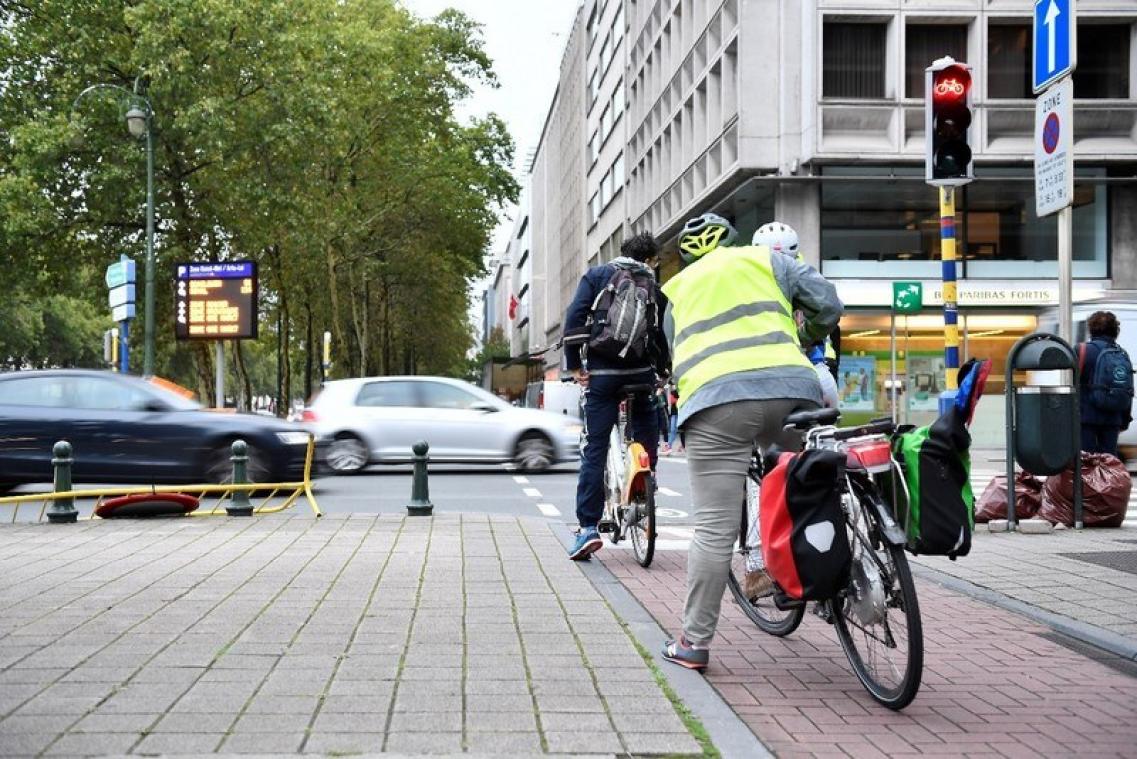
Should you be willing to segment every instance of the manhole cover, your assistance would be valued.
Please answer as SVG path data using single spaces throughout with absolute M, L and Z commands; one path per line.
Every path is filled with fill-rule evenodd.
M 1074 553 L 1062 553 L 1061 556 L 1137 575 L 1137 550 L 1126 550 L 1124 551 L 1086 552 Z

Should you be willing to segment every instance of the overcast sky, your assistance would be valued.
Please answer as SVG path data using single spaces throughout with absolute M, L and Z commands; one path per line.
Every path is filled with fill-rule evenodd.
M 505 120 L 515 141 L 518 167 L 528 151 L 535 147 L 558 80 L 561 59 L 579 0 L 402 0 L 404 6 L 420 16 L 430 17 L 447 8 L 456 8 L 483 25 L 485 44 L 501 86 L 497 90 L 483 86 L 476 91 L 462 112 L 479 115 L 494 111 Z M 491 253 L 499 253 L 508 237 L 510 220 L 499 228 Z

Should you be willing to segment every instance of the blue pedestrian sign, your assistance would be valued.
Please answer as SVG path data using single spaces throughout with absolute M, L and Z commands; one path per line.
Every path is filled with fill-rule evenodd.
M 1035 0 L 1034 7 L 1033 81 L 1033 93 L 1039 94 L 1053 83 L 1073 71 L 1076 66 L 1076 39 L 1075 0 Z

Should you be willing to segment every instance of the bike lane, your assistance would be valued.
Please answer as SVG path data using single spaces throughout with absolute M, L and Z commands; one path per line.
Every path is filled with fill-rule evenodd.
M 856 679 L 831 626 L 811 613 L 795 633 L 782 640 L 765 634 L 749 623 L 728 593 L 706 678 L 760 739 L 779 756 L 894 756 L 918 754 L 942 756 L 1133 756 L 1137 742 L 1137 664 L 1102 652 L 1083 653 L 1060 644 L 1050 628 L 917 577 L 925 640 L 925 666 L 921 689 L 912 705 L 896 714 L 873 701 Z M 660 551 L 649 571 L 638 567 L 630 551 L 604 550 L 596 555 L 669 633 L 679 632 L 686 581 L 686 551 Z

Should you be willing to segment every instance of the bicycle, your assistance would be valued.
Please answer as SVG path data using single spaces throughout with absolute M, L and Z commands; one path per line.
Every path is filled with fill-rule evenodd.
M 858 679 L 875 700 L 893 710 L 903 709 L 915 698 L 921 682 L 923 665 L 923 635 L 917 595 L 904 550 L 905 530 L 896 522 L 875 478 L 891 473 L 894 483 L 907 490 L 902 473 L 892 457 L 889 439 L 896 426 L 890 421 L 876 421 L 860 427 L 839 430 L 834 424 L 840 416 L 836 408 L 794 413 L 785 418 L 785 428 L 805 433 L 805 449 L 831 449 L 846 453 L 847 465 L 842 501 L 852 554 L 848 585 L 834 599 L 814 604 L 816 613 L 836 628 L 838 639 Z M 787 602 L 776 593 L 748 599 L 742 589 L 742 574 L 754 565 L 754 554 L 761 550 L 757 537 L 757 494 L 762 472 L 761 458 L 756 450 L 748 473 L 742 521 L 728 579 L 730 590 L 748 618 L 763 631 L 776 636 L 790 635 L 801 624 L 807 604 L 799 601 Z
M 627 385 L 622 391 L 623 397 L 617 422 L 612 431 L 604 475 L 605 503 L 603 515 L 598 525 L 598 532 L 607 534 L 613 546 L 629 535 L 634 554 L 639 564 L 646 568 L 651 564 L 654 554 L 656 538 L 656 508 L 655 501 L 656 481 L 647 450 L 632 437 L 632 410 L 636 396 L 653 394 L 655 390 L 653 384 Z

